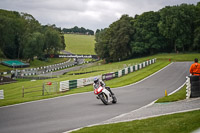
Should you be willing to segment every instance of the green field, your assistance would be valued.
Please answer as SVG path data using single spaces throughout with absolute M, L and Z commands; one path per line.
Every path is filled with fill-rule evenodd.
M 95 50 L 94 52 L 95 37 L 91 35 L 84 35 L 70 34 L 66 34 L 64 35 L 65 39 L 65 42 L 66 46 L 65 50 L 74 54 L 80 54 L 91 55 L 89 54 L 93 55 L 96 55 Z
M 93 73 L 89 73 L 80 75 L 68 75 L 71 73 L 77 73 L 77 71 L 73 72 L 70 72 L 70 73 L 66 75 L 60 76 L 60 78 L 56 78 L 47 80 L 27 81 L 24 81 L 16 83 L 4 85 L 0 85 L 0 89 L 3 89 L 5 94 L 5 99 L 0 101 L 0 106 L 3 106 L 18 103 L 36 100 L 64 95 L 68 95 L 70 94 L 83 92 L 92 91 L 92 86 L 89 86 L 81 88 L 74 89 L 64 93 L 58 93 L 53 95 L 49 95 L 41 96 L 42 92 L 40 92 L 25 96 L 25 98 L 22 98 L 22 86 L 26 87 L 39 85 L 42 87 L 43 82 L 51 81 L 55 81 L 59 83 L 61 81 L 76 79 L 85 78 L 98 75 L 103 73 L 115 71 L 119 68 L 120 70 L 126 63 L 126 65 L 131 64 L 135 64 L 140 63 L 147 60 L 148 59 L 157 58 L 157 62 L 156 63 L 149 66 L 140 70 L 129 74 L 125 76 L 108 81 L 106 81 L 106 84 L 111 87 L 117 87 L 127 85 L 138 81 L 150 75 L 164 67 L 170 63 L 168 59 L 170 58 L 168 57 L 174 57 L 171 59 L 175 60 L 179 60 L 179 61 L 187 59 L 188 61 L 192 61 L 195 57 L 200 57 L 200 54 L 159 54 L 157 55 L 134 59 L 108 64 L 103 64 L 97 63 L 97 65 L 89 68 L 83 69 L 82 70 L 82 71 L 101 70 Z
M 151 118 L 146 119 L 142 120 L 137 120 L 129 122 L 124 122 L 113 124 L 103 125 L 90 127 L 86 127 L 80 130 L 72 132 L 73 133 L 120 133 L 190 133 L 193 131 L 197 130 L 200 126 L 200 110 L 196 110 L 198 111 L 194 111 L 183 113 L 179 113 L 170 115 L 162 116 Z

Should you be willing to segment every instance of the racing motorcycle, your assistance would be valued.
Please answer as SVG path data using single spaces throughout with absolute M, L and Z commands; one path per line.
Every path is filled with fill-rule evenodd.
M 96 95 L 97 99 L 99 99 L 106 105 L 107 105 L 112 102 L 112 103 L 116 103 L 117 101 L 116 97 L 114 96 L 116 95 L 113 95 L 109 92 L 111 91 L 108 91 L 105 87 L 99 86 L 95 86 L 94 89 L 94 94 Z

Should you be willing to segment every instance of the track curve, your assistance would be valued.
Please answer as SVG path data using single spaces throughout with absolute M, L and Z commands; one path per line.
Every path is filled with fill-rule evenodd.
M 0 108 L 0 132 L 5 133 L 15 132 L 16 133 L 20 133 L 24 132 L 29 133 L 59 133 L 81 127 L 101 122 L 109 119 L 124 113 L 126 113 L 139 108 L 146 105 L 160 97 L 164 96 L 164 90 L 167 89 L 168 93 L 172 92 L 184 83 L 186 79 L 185 77 L 189 74 L 189 68 L 192 62 L 177 62 L 171 64 L 167 67 L 161 71 L 146 79 L 139 83 L 123 87 L 113 89 L 113 90 L 117 97 L 119 103 L 115 104 L 106 106 L 101 103 L 101 101 L 96 100 L 92 92 L 85 93 L 44 100 L 23 104 L 5 107 Z

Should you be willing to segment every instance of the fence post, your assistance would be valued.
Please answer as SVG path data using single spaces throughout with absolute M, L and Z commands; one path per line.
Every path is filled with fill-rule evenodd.
M 22 97 L 24 97 L 24 86 L 22 86 Z
M 43 97 L 44 95 L 44 84 L 46 83 L 43 83 L 42 95 Z
M 58 91 L 58 82 L 56 82 L 56 94 Z

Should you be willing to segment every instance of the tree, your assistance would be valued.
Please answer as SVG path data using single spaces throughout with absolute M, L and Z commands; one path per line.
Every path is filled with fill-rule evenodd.
M 191 5 L 183 4 L 179 6 L 166 7 L 160 10 L 161 19 L 158 25 L 159 26 L 159 30 L 161 34 L 170 40 L 169 48 L 170 47 L 174 47 L 174 50 L 175 52 L 179 50 L 183 51 L 188 50 L 188 49 L 191 43 L 192 45 L 193 40 L 192 36 L 194 31 L 194 20 L 195 14 L 194 5 Z
M 110 59 L 109 50 L 108 48 L 109 38 L 108 30 L 107 32 L 108 29 L 102 29 L 102 30 L 97 33 L 96 32 L 95 39 L 96 43 L 95 44 L 95 51 L 97 55 L 103 59 L 106 59 L 107 63 Z
M 61 36 L 61 40 L 62 48 L 60 49 L 64 50 L 66 46 L 64 36 L 62 33 L 61 35 L 60 38 Z
M 109 38 L 110 36 L 109 40 L 109 44 L 108 48 L 109 48 L 110 61 L 114 61 L 123 60 L 130 58 L 132 54 L 131 45 L 131 43 L 133 35 L 133 30 L 131 22 L 133 19 L 134 18 L 127 16 L 129 15 L 122 15 L 122 17 L 120 19 L 109 26 Z
M 157 12 L 149 11 L 151 12 L 146 12 L 141 15 L 136 17 L 134 20 L 133 29 L 134 27 L 134 36 L 131 44 L 132 48 L 132 53 L 133 51 L 134 56 L 140 55 L 144 55 L 153 54 L 158 52 L 165 47 L 165 41 L 164 43 L 165 38 L 160 34 L 159 35 L 159 30 L 157 26 L 159 21 L 160 21 L 160 16 L 158 12 Z
M 24 30 L 23 31 L 23 26 L 24 22 L 21 17 L 19 13 L 17 12 L 10 11 L 0 10 L 0 46 L 1 46 L 0 48 L 4 55 L 9 58 L 17 58 L 18 56 L 18 49 L 21 42 L 22 35 Z
M 25 46 L 23 50 L 23 54 L 25 59 L 32 60 L 33 60 L 35 56 L 40 57 L 42 57 L 43 53 L 42 49 L 43 51 L 44 41 L 44 35 L 38 32 L 33 32 L 35 33 L 31 33 L 27 35 L 25 41 L 24 39 L 25 43 L 24 41 Z
M 80 28 L 77 26 L 74 27 L 69 29 L 65 28 L 64 27 L 62 31 L 65 33 L 72 33 L 81 34 L 94 35 L 94 31 L 90 30 L 91 29 L 86 29 L 83 27 Z
M 59 52 L 63 47 L 63 45 L 62 45 L 60 36 L 59 32 L 50 27 L 49 26 L 46 30 L 44 35 L 45 41 L 43 49 L 44 52 L 46 52 L 46 54 L 55 54 Z
M 61 30 L 61 29 L 56 27 L 56 25 L 45 26 L 41 26 L 39 22 L 31 15 L 26 13 L 20 13 L 13 11 L 0 10 L 0 50 L 2 54 L 8 58 L 14 59 L 16 58 L 20 58 L 33 59 L 35 55 L 36 56 L 44 55 L 45 52 L 52 53 L 56 53 L 61 49 L 65 48 L 64 38 L 62 34 L 60 34 Z
M 109 28 L 96 32 L 96 39 L 95 50 L 98 56 L 99 56 L 104 59 L 108 62 L 123 60 L 127 59 L 131 57 L 131 48 L 130 44 L 132 39 L 133 33 L 132 25 L 131 24 L 131 20 L 134 18 L 127 16 L 129 15 L 123 15 L 119 20 L 113 23 L 109 26 Z
M 198 2 L 196 8 L 196 15 L 194 23 L 194 38 L 193 49 L 196 51 L 200 52 L 200 15 L 199 17 L 200 11 L 200 2 Z

